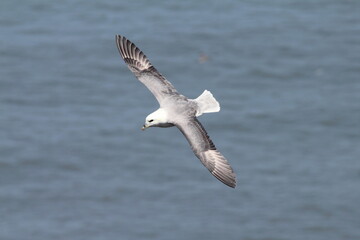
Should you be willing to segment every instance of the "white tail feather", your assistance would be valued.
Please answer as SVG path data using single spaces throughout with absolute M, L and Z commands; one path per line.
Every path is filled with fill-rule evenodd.
M 210 91 L 206 90 L 197 98 L 193 100 L 198 104 L 198 109 L 196 115 L 197 116 L 199 116 L 203 114 L 204 113 L 219 112 L 220 110 L 220 105 L 216 99 L 215 99 Z

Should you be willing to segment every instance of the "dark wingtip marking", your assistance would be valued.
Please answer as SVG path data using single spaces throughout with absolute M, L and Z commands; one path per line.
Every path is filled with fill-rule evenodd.
M 220 181 L 226 185 L 232 188 L 235 188 L 236 187 L 236 183 L 235 176 L 225 176 L 222 174 L 214 171 L 214 172 L 211 173 Z
M 152 66 L 150 62 L 145 55 L 140 49 L 136 47 L 136 45 L 124 37 L 120 35 L 116 35 L 116 44 L 120 54 L 124 60 L 129 66 L 129 67 L 134 68 L 139 71 L 142 71 L 148 69 Z
M 207 168 L 211 173 L 214 176 L 220 181 L 226 185 L 230 187 L 235 188 L 236 186 L 236 176 L 232 168 L 226 159 L 219 151 L 215 150 L 210 150 L 203 152 L 200 157 L 200 159 L 204 159 L 202 161 Z

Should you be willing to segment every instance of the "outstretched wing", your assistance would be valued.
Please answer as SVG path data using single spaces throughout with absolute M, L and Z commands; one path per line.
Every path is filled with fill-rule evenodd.
M 207 134 L 206 130 L 196 118 L 193 118 L 188 121 L 184 121 L 181 123 L 176 125 L 187 139 L 194 153 L 200 160 L 205 167 L 219 180 L 230 187 L 235 188 L 236 184 L 236 176 L 233 170 L 225 158 L 216 148 L 212 141 Z
M 143 52 L 138 48 L 134 44 L 124 37 L 116 34 L 116 41 L 117 47 L 122 57 L 129 68 L 135 75 L 152 93 L 155 97 L 161 106 L 162 100 L 170 95 L 178 94 L 176 90 L 170 82 L 165 79 L 152 65 Z

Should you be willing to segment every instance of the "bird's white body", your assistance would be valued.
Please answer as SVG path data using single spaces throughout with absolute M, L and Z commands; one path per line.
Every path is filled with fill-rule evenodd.
M 220 110 L 220 105 L 216 99 L 215 99 L 210 91 L 206 90 L 197 98 L 195 99 L 189 99 L 189 101 L 193 101 L 195 103 L 196 109 L 196 118 L 204 113 L 219 112 Z M 164 108 L 160 107 L 160 108 L 148 115 L 145 120 L 144 129 L 148 127 L 156 126 L 159 127 L 170 127 L 175 126 L 172 124 L 169 125 L 170 121 L 169 117 L 168 117 L 171 113 L 173 109 L 169 108 Z

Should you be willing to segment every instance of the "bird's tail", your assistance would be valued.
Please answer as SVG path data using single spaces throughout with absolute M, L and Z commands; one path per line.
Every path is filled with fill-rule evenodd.
M 204 113 L 219 112 L 220 110 L 220 106 L 219 102 L 215 99 L 210 91 L 206 90 L 197 98 L 193 100 L 198 104 L 198 109 L 196 115 L 197 116 L 199 116 L 203 114 Z

